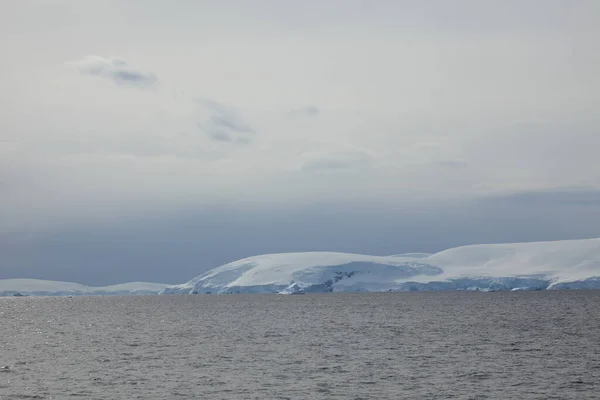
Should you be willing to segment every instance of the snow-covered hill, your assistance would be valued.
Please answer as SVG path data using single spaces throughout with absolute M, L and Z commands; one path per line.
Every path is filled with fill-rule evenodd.
M 289 294 L 315 292 L 368 291 L 372 292 L 395 291 L 489 290 L 600 289 L 600 239 L 485 245 L 473 245 L 449 249 L 435 254 L 411 253 L 381 256 L 326 252 L 271 254 L 247 258 L 217 267 L 181 285 L 171 286 L 165 284 L 136 282 L 103 287 L 89 287 L 75 283 L 26 279 L 14 279 L 0 280 L 0 296 L 11 296 L 15 294 L 49 296 L 64 295 L 105 295 L 227 293 L 276 293 Z
M 251 257 L 220 266 L 201 275 L 184 284 L 165 288 L 163 294 L 228 293 L 293 293 L 345 291 L 427 291 L 450 290 L 533 290 L 579 288 L 600 288 L 600 239 L 464 246 L 443 251 L 435 254 L 411 253 L 383 257 L 329 252 L 274 254 Z
M 56 296 L 79 295 L 126 295 L 157 294 L 169 285 L 156 283 L 137 282 L 127 283 L 103 287 L 90 287 L 75 283 L 32 279 L 7 279 L 5 280 L 0 280 L 0 296 L 11 296 L 17 294 L 36 296 Z

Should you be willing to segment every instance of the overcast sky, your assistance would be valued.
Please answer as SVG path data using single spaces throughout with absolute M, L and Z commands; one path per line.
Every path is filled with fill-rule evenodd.
M 268 252 L 324 250 L 385 254 L 413 251 L 436 251 L 461 244 L 593 237 L 600 236 L 600 51 L 600 2 L 596 0 L 327 0 L 323 1 L 239 0 L 172 1 L 160 0 L 21 0 L 0 2 L 0 279 L 22 277 L 76 281 L 93 285 L 135 280 L 181 283 L 210 268 L 238 258 Z

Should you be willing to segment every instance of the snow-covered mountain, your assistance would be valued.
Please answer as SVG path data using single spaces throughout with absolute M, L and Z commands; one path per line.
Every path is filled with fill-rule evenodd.
M 580 288 L 600 288 L 600 239 L 481 245 L 473 245 L 449 249 L 435 254 L 412 253 L 381 257 L 355 254 L 325 252 L 274 254 L 251 257 L 220 266 L 196 277 L 187 283 L 165 288 L 162 294 L 231 293 L 279 293 L 286 294 L 316 292 L 369 291 L 373 292 L 390 291 L 488 290 L 534 290 Z
M 90 287 L 75 283 L 32 279 L 7 279 L 5 280 L 0 280 L 0 296 L 11 296 L 19 294 L 33 296 L 101 295 L 128 295 L 157 294 L 169 285 L 156 283 L 136 282 L 127 283 L 103 287 Z

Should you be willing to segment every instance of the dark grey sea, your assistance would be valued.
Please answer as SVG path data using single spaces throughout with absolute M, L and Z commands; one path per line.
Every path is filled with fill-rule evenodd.
M 600 399 L 600 291 L 549 291 L 508 293 L 466 293 L 317 294 L 300 296 L 258 295 L 37 298 L 0 298 L 0 399 L 420 399 Z

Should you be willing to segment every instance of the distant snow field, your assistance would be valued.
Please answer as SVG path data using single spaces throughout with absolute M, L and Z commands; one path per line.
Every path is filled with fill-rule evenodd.
M 26 295 L 31 296 L 62 296 L 89 295 L 130 295 L 157 294 L 169 285 L 156 283 L 138 282 L 127 283 L 103 287 L 90 287 L 75 283 L 32 279 L 7 279 L 5 280 L 0 280 L 0 296 Z
M 565 289 L 600 289 L 600 238 L 594 239 L 525 243 L 476 245 L 453 248 L 435 254 L 411 253 L 383 256 L 328 252 L 283 253 L 250 257 L 220 266 L 204 273 L 184 284 L 172 286 L 153 283 L 132 283 L 96 288 L 73 283 L 23 279 L 0 280 L 0 295 L 120 295 L 143 294 L 209 294 L 264 293 L 295 294 L 326 292 L 450 291 L 454 290 L 477 291 L 511 291 Z

